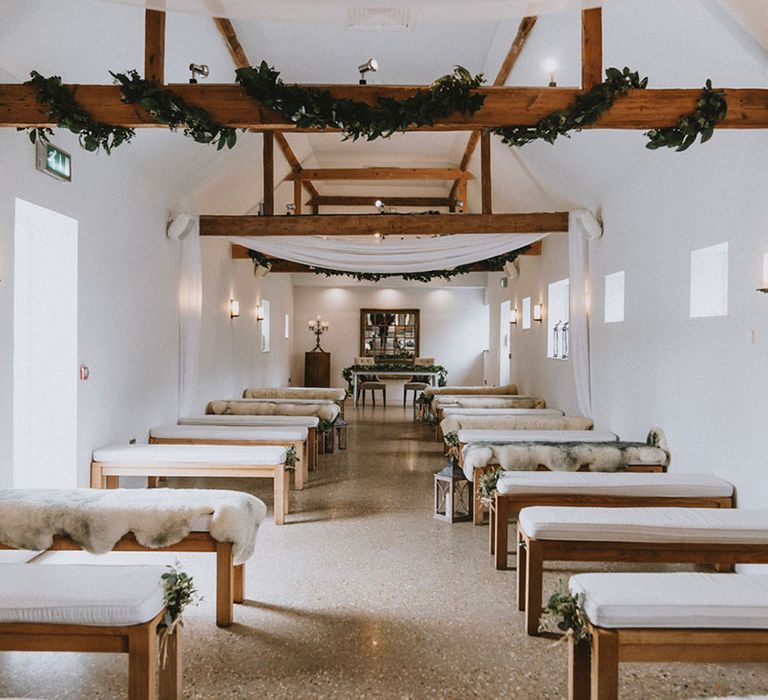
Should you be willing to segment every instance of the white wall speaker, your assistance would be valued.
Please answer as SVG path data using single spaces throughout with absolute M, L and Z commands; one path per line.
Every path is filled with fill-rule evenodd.
M 510 261 L 506 262 L 503 267 L 504 273 L 506 277 L 511 280 L 516 280 L 519 276 L 519 262 L 517 259 Z
M 168 224 L 166 232 L 169 239 L 176 240 L 182 240 L 194 229 L 195 219 L 191 215 L 182 213 L 173 218 Z

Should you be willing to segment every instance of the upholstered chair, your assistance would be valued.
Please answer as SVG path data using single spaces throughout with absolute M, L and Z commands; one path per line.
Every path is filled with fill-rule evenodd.
M 416 399 L 419 392 L 424 390 L 430 383 L 430 376 L 413 375 L 404 385 L 403 398 L 403 406 L 405 409 L 407 402 L 407 391 L 414 391 L 413 400 L 413 408 L 415 416 L 416 404 Z M 429 367 L 435 364 L 435 357 L 418 357 L 414 359 L 414 369 L 418 369 L 418 367 Z
M 365 407 L 366 391 L 370 389 L 373 406 L 375 406 L 375 391 L 382 391 L 384 405 L 386 405 L 386 384 L 379 379 L 375 374 L 370 375 L 359 375 L 358 380 L 356 400 L 359 400 L 362 391 L 362 405 Z M 375 365 L 375 358 L 371 357 L 354 357 L 354 365 L 372 366 Z

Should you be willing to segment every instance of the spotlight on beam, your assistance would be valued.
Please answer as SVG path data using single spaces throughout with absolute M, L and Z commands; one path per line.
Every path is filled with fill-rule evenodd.
M 198 64 L 192 63 L 189 65 L 189 69 L 191 72 L 191 77 L 189 80 L 189 84 L 198 84 L 197 75 L 201 78 L 207 78 L 209 74 L 209 69 L 208 65 L 204 64 Z
M 360 74 L 359 85 L 366 85 L 367 81 L 365 75 L 369 72 L 374 72 L 378 71 L 378 65 L 377 61 L 373 58 L 369 58 L 367 62 L 357 67 Z

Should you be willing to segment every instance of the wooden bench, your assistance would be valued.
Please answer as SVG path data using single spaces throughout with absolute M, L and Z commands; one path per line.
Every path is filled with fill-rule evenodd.
M 506 472 L 497 482 L 497 489 L 490 515 L 490 546 L 496 569 L 506 569 L 508 554 L 508 525 L 510 518 L 516 518 L 523 508 L 531 506 L 624 507 L 674 507 L 733 508 L 733 484 L 708 474 L 673 473 L 591 472 Z
M 202 445 L 122 445 L 103 448 L 94 451 L 91 466 L 91 488 L 118 488 L 120 476 L 148 477 L 150 486 L 155 485 L 157 477 L 271 478 L 273 482 L 275 525 L 283 525 L 288 511 L 289 483 L 289 473 L 285 466 L 286 449 L 278 447 L 265 447 Z
M 158 661 L 157 629 L 165 614 L 164 592 L 161 576 L 168 569 L 157 566 L 104 566 L 1 564 L 0 569 L 0 651 L 50 651 L 128 653 L 128 696 L 130 700 L 153 700 L 158 697 L 157 689 Z M 181 698 L 180 626 L 168 639 L 166 666 L 159 668 L 159 700 L 176 700 Z
M 302 490 L 308 478 L 309 451 L 308 446 L 308 429 L 303 427 L 259 426 L 200 426 L 171 424 L 150 429 L 149 444 L 198 444 L 221 445 L 270 446 L 288 448 L 293 447 L 298 461 L 294 473 L 294 485 L 297 490 Z
M 768 510 L 669 508 L 608 508 L 530 507 L 520 511 L 518 523 L 517 564 L 517 597 L 518 609 L 525 612 L 527 634 L 536 634 L 542 607 L 542 575 L 545 561 L 583 561 L 711 564 L 728 571 L 737 563 L 768 563 Z
M 439 441 L 444 439 L 444 433 L 442 427 L 443 422 L 449 418 L 457 417 L 460 419 L 464 417 L 473 418 L 489 418 L 494 417 L 498 418 L 511 417 L 529 416 L 545 418 L 548 417 L 561 417 L 565 414 L 560 409 L 544 408 L 464 408 L 457 406 L 446 406 L 442 409 L 442 418 L 436 428 L 436 439 Z
M 619 662 L 747 663 L 768 662 L 768 575 L 687 573 L 639 574 L 606 573 L 602 574 L 581 574 L 570 578 L 570 590 L 575 595 L 581 595 L 592 639 L 578 643 L 569 640 L 569 700 L 616 700 L 619 696 Z

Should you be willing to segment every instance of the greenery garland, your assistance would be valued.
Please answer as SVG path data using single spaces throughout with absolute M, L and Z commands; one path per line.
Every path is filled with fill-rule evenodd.
M 311 269 L 311 273 L 323 275 L 327 277 L 340 276 L 350 277 L 360 281 L 367 281 L 376 282 L 396 276 L 408 281 L 428 282 L 435 279 L 449 281 L 454 277 L 472 272 L 475 267 L 479 265 L 491 271 L 500 269 L 506 262 L 512 262 L 520 255 L 526 252 L 530 246 L 526 246 L 508 253 L 472 263 L 458 266 L 450 269 L 425 271 L 410 273 L 379 273 L 346 271 L 317 267 Z M 261 252 L 249 249 L 248 253 L 255 266 L 270 267 L 274 260 Z
M 591 636 L 588 621 L 584 612 L 583 605 L 584 598 L 583 594 L 573 595 L 561 579 L 557 590 L 550 595 L 540 620 L 539 632 L 551 632 L 558 631 L 563 633 L 563 638 L 572 637 L 575 643 L 589 640 Z
M 60 76 L 45 77 L 36 71 L 32 71 L 30 80 L 24 83 L 36 87 L 38 101 L 47 105 L 49 120 L 56 122 L 58 127 L 67 129 L 78 136 L 81 147 L 88 151 L 98 151 L 101 147 L 109 155 L 114 148 L 131 140 L 135 134 L 134 129 L 113 126 L 94 121 L 87 112 L 80 107 L 67 87 L 63 85 Z M 29 138 L 33 144 L 39 139 L 46 142 L 53 132 L 50 128 L 28 128 Z
M 663 147 L 674 148 L 679 152 L 688 149 L 695 141 L 700 133 L 702 144 L 712 138 L 716 124 L 726 117 L 727 111 L 727 104 L 724 91 L 714 91 L 710 80 L 708 79 L 693 113 L 681 117 L 676 127 L 653 129 L 644 134 L 650 139 L 645 148 L 653 150 Z
M 613 67 L 607 69 L 605 81 L 592 87 L 588 92 L 579 94 L 569 108 L 553 112 L 533 126 L 508 126 L 492 129 L 492 133 L 501 137 L 502 142 L 512 147 L 520 147 L 536 140 L 544 140 L 552 145 L 560 135 L 567 136 L 569 131 L 579 131 L 586 126 L 596 123 L 600 118 L 613 104 L 616 98 L 627 93 L 631 89 L 645 89 L 648 82 L 647 77 L 641 79 L 637 71 L 631 72 L 627 66 L 622 70 Z
M 382 372 L 386 371 L 401 372 L 405 374 L 418 375 L 420 371 L 438 373 L 438 386 L 445 386 L 447 381 L 447 371 L 445 367 L 441 365 L 421 366 L 415 367 L 411 364 L 383 363 L 377 363 L 373 365 L 364 365 L 354 364 L 343 369 L 342 376 L 347 383 L 347 391 L 349 396 L 352 396 L 354 388 L 353 372 L 358 371 L 363 371 L 370 374 L 374 374 L 378 371 Z
M 134 69 L 126 73 L 110 73 L 120 86 L 126 103 L 140 104 L 157 122 L 166 125 L 172 132 L 183 126 L 183 134 L 194 139 L 197 143 L 215 144 L 218 150 L 234 147 L 237 140 L 236 129 L 222 126 L 213 121 L 207 111 L 199 107 L 189 105 L 181 98 L 155 82 L 142 79 Z
M 329 90 L 285 84 L 279 77 L 280 73 L 263 61 L 258 67 L 244 67 L 236 70 L 236 80 L 254 100 L 280 114 L 301 128 L 340 129 L 346 138 L 356 140 L 363 137 L 370 141 L 379 138 L 387 138 L 396 132 L 422 126 L 428 126 L 455 113 L 474 114 L 482 107 L 485 96 L 472 92 L 484 82 L 483 75 L 472 76 L 469 71 L 461 66 L 456 66 L 452 73 L 437 79 L 425 90 L 418 90 L 414 96 L 400 101 L 390 98 L 378 97 L 376 106 L 350 99 L 336 99 Z

